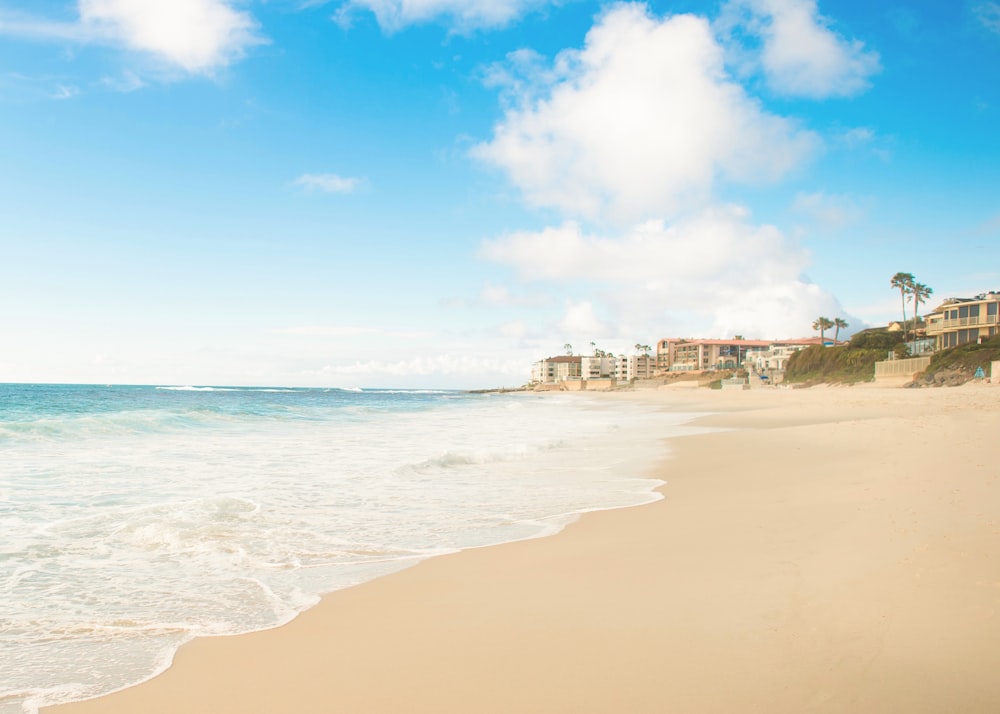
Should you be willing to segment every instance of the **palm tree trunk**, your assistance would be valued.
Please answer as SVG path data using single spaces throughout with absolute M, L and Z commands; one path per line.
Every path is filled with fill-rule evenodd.
M 902 313 L 903 317 L 902 328 L 904 332 L 904 340 L 906 336 L 906 330 L 905 307 L 905 286 L 900 285 L 901 297 Z

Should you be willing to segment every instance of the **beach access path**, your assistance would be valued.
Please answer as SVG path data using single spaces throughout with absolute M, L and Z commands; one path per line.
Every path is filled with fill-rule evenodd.
M 697 423 L 721 429 L 665 441 L 663 463 L 650 465 L 650 473 L 666 480 L 661 501 L 641 507 L 588 514 L 554 537 L 478 549 L 433 559 L 400 573 L 327 596 L 322 603 L 282 628 L 241 636 L 197 640 L 181 649 L 171 670 L 148 682 L 101 699 L 44 710 L 48 714 L 324 712 L 450 713 L 877 712 L 1000 712 L 1000 386 L 971 385 L 952 389 L 882 389 L 872 386 L 734 391 L 664 389 L 608 394 L 603 399 L 646 399 L 670 410 L 712 412 Z

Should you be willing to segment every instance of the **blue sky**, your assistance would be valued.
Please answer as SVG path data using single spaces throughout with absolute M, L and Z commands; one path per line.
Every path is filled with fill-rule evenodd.
M 564 343 L 623 352 L 666 336 L 794 337 L 808 335 L 815 316 L 844 317 L 854 329 L 895 319 L 901 306 L 888 278 L 898 271 L 912 272 L 941 298 L 1000 289 L 1000 1 L 862 3 L 854 0 L 734 0 L 603 4 L 536 0 L 0 0 L 0 247 L 3 259 L 0 381 L 451 387 L 488 387 L 524 383 L 533 360 L 561 352 Z

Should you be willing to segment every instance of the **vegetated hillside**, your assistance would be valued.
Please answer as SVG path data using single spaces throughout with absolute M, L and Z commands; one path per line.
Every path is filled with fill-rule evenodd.
M 795 384 L 837 383 L 848 384 L 873 380 L 875 362 L 886 359 L 887 350 L 883 348 L 855 348 L 849 345 L 830 347 L 812 346 L 791 355 L 786 363 L 785 382 Z
M 932 356 L 929 367 L 914 380 L 913 386 L 953 386 L 963 384 L 975 378 L 976 369 L 981 367 L 986 375 L 990 376 L 990 362 L 1000 360 L 1000 335 L 980 344 L 966 344 L 939 352 Z
M 856 333 L 851 339 L 848 346 L 852 349 L 878 349 L 886 351 L 892 351 L 899 345 L 904 342 L 904 334 L 900 331 L 894 332 L 890 332 L 885 328 L 872 328 Z

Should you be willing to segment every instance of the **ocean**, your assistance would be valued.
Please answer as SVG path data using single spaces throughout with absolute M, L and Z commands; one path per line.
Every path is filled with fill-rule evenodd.
M 647 468 L 666 453 L 662 438 L 680 432 L 692 415 L 668 413 L 632 401 L 597 399 L 579 394 L 481 394 L 441 391 L 58 385 L 0 385 L 0 714 L 32 712 L 42 705 L 89 698 L 143 681 L 168 667 L 178 647 L 195 636 L 237 634 L 281 625 L 317 602 L 322 594 L 388 574 L 437 554 L 555 533 L 582 512 L 635 505 L 659 499 Z

